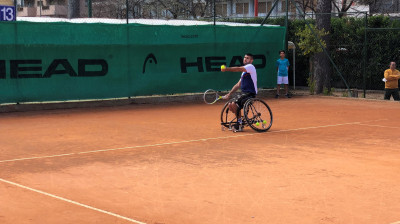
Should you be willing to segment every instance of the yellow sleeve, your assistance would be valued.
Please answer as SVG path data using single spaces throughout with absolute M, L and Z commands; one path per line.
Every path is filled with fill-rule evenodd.
M 389 70 L 385 70 L 384 74 L 384 78 L 387 80 L 391 80 L 390 76 L 389 78 L 390 74 L 390 71 Z

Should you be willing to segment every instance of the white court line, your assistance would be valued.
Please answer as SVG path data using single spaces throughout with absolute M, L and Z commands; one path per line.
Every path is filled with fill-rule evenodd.
M 365 126 L 376 127 L 387 128 L 400 129 L 400 127 L 395 127 L 387 126 L 379 125 L 375 125 L 361 124 L 357 124 L 360 125 Z
M 188 140 L 176 142 L 162 143 L 148 145 L 132 146 L 117 148 L 106 149 L 98 150 L 86 151 L 74 153 L 64 154 L 53 155 L 36 157 L 19 158 L 19 159 L 4 160 L 0 161 L 0 163 L 29 160 L 39 159 L 50 158 L 59 157 L 76 155 L 83 154 L 93 153 L 104 152 L 120 150 L 127 149 L 132 149 L 141 148 L 152 147 L 169 145 L 176 144 L 188 143 L 204 141 L 211 140 L 224 139 L 231 138 L 254 135 L 260 133 L 254 133 L 250 134 L 246 134 L 230 136 L 221 137 L 209 138 L 192 140 Z
M 392 224 L 400 224 L 400 221 L 396 221 L 398 222 L 389 223 Z
M 28 160 L 41 159 L 59 157 L 69 156 L 83 154 L 103 152 L 114 151 L 128 149 L 144 148 L 149 147 L 163 146 L 177 144 L 189 143 L 205 141 L 225 139 L 241 137 L 247 136 L 251 136 L 259 134 L 264 134 L 256 132 L 257 133 L 245 134 L 238 134 L 230 136 L 219 137 L 199 139 L 191 140 L 187 140 L 175 142 L 153 144 L 137 146 L 132 146 L 117 148 L 106 149 L 87 151 L 65 154 L 52 155 L 46 156 L 32 157 L 13 159 L 0 161 L 0 163 L 12 162 Z M 322 128 L 334 127 L 348 125 L 352 125 L 361 124 L 361 122 L 349 122 L 351 123 L 346 123 L 330 125 L 319 126 L 291 129 L 270 131 L 266 133 L 275 133 L 286 132 L 306 130 Z M 366 121 L 362 123 L 384 120 L 388 119 L 381 119 L 380 120 Z
M 119 218 L 134 223 L 141 224 L 145 224 L 145 223 L 129 218 L 110 212 L 100 209 L 87 205 L 74 201 L 61 197 L 48 193 L 38 190 L 32 188 L 16 183 L 0 178 L 0 181 L 8 184 L 12 185 L 28 190 L 44 195 L 63 201 L 69 203 L 83 207 L 89 209 L 102 213 Z
M 359 123 L 367 123 L 381 121 L 385 121 L 390 119 L 377 119 L 375 120 L 366 121 L 358 122 Z

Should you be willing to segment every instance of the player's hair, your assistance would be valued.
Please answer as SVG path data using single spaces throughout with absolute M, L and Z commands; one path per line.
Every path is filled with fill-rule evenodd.
M 285 54 L 286 53 L 285 50 L 281 50 L 280 49 L 279 54 L 282 52 Z
M 254 58 L 253 54 L 249 53 L 244 54 L 248 56 L 252 58 L 250 59 L 254 59 Z

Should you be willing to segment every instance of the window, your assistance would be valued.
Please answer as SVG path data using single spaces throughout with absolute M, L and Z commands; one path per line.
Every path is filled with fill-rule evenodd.
M 17 6 L 20 7 L 24 7 L 24 1 L 22 0 L 17 0 Z
M 258 12 L 261 13 L 266 13 L 266 2 L 259 2 L 258 5 Z
M 289 8 L 289 12 L 295 12 L 296 10 L 295 6 L 291 4 L 291 2 L 288 3 Z M 286 12 L 286 1 L 282 1 L 281 8 L 281 12 Z
M 241 3 L 236 3 L 236 14 L 243 14 L 243 4 Z
M 216 5 L 216 14 L 222 16 L 227 16 L 227 4 L 220 4 Z
M 249 4 L 247 3 L 236 3 L 236 14 L 248 14 L 249 8 Z
M 281 10 L 281 12 L 286 12 L 286 1 L 282 1 Z
M 272 6 L 272 2 L 267 2 L 267 12 L 269 12 L 271 10 Z
M 133 10 L 133 18 L 139 18 L 141 15 L 141 10 L 140 5 L 134 5 Z M 167 14 L 166 15 L 166 11 L 165 12 L 163 9 L 162 14 L 165 18 Z
M 30 7 L 34 7 L 35 2 L 33 1 L 35 0 L 28 0 L 24 1 L 24 6 Z
M 65 0 L 48 0 L 47 3 L 48 1 L 48 5 L 66 5 L 66 4 Z
M 295 5 L 291 4 L 290 5 L 290 12 L 295 13 L 296 13 L 296 9 L 297 10 Z M 290 3 L 292 3 L 291 1 Z

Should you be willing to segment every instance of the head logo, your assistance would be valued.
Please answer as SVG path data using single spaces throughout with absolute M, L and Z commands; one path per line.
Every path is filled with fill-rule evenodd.
M 148 55 L 147 56 L 144 62 L 143 67 L 142 73 L 144 74 L 146 69 L 146 65 L 149 60 L 149 63 L 153 63 L 154 60 L 155 64 L 157 64 L 157 60 L 153 53 L 151 53 Z
M 243 56 L 233 56 L 230 58 L 223 56 L 209 56 L 207 57 L 197 57 L 196 59 L 192 59 L 189 62 L 186 57 L 181 57 L 180 60 L 181 73 L 188 73 L 188 68 L 192 68 L 192 71 L 203 72 L 213 72 L 220 71 L 220 66 L 225 63 L 229 67 L 242 66 L 243 62 Z M 253 55 L 254 60 L 253 64 L 257 69 L 261 69 L 266 67 L 266 57 L 262 53 L 258 55 Z
M 10 75 L 9 75 L 11 79 L 24 78 L 50 78 L 54 75 L 60 75 L 66 74 L 72 77 L 96 77 L 103 76 L 107 75 L 108 71 L 108 64 L 106 60 L 102 59 L 77 59 L 77 68 L 73 68 L 71 62 L 67 59 L 54 59 L 47 68 L 43 67 L 43 63 L 41 59 L 31 59 L 29 60 L 12 60 L 8 61 L 4 60 L 0 60 L 0 79 L 6 79 L 6 66 L 9 65 Z

